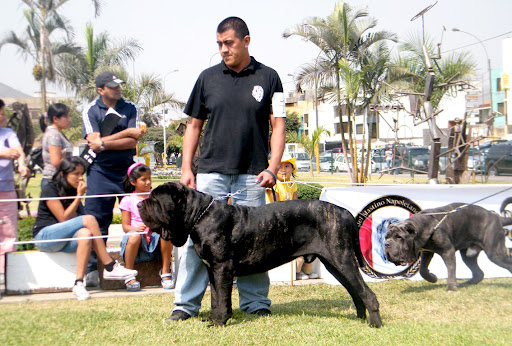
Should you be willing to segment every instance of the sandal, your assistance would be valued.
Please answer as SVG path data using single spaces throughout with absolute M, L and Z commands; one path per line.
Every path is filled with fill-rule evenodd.
M 175 287 L 175 281 L 176 281 L 174 276 L 173 273 L 170 273 L 162 274 L 162 270 L 160 270 L 159 274 L 161 278 L 161 283 L 163 288 L 166 289 L 174 289 Z M 170 278 L 171 279 L 166 279 L 166 278 Z
M 125 280 L 125 282 L 127 291 L 133 292 L 142 290 L 141 289 L 140 284 L 140 282 L 136 281 L 135 277 L 131 277 Z M 129 282 L 133 280 L 135 280 L 135 281 L 131 283 Z

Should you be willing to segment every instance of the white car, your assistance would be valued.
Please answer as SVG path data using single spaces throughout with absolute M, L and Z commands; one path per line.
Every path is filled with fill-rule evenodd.
M 305 152 L 290 152 L 289 155 L 296 158 L 296 162 L 297 170 L 308 171 L 310 170 L 310 156 Z
M 347 166 L 344 155 L 339 155 L 335 160 L 333 166 L 334 166 L 334 170 L 335 172 L 344 171 L 348 171 Z M 370 164 L 371 172 L 373 173 L 378 171 L 378 169 L 377 165 L 372 158 Z M 359 158 L 358 163 L 358 168 L 360 171 L 361 167 L 361 161 Z M 348 159 L 350 164 L 351 159 L 350 157 Z

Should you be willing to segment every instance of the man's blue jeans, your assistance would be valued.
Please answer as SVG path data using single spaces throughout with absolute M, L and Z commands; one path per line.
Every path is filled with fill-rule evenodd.
M 209 281 L 207 269 L 195 251 L 190 237 L 185 245 L 184 252 L 180 260 L 175 295 L 175 310 L 184 311 L 192 316 L 198 315 L 203 297 Z M 265 189 L 256 183 L 256 175 L 227 175 L 215 173 L 197 174 L 197 190 L 216 197 L 225 196 L 226 194 L 249 188 L 241 193 L 232 197 L 232 205 L 260 206 L 265 203 Z M 269 309 L 271 302 L 268 298 L 269 286 L 268 272 L 242 277 L 237 277 L 237 285 L 239 293 L 240 310 L 250 313 L 262 309 Z M 220 200 L 227 203 L 227 198 Z

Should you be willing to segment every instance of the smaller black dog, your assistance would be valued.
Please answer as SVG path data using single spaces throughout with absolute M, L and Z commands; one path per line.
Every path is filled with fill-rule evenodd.
M 426 280 L 433 283 L 437 281 L 437 277 L 427 270 L 434 253 L 439 254 L 443 259 L 448 269 L 448 290 L 457 290 L 455 253 L 459 250 L 464 263 L 472 270 L 472 279 L 466 281 L 463 285 L 476 284 L 484 278 L 484 274 L 478 265 L 477 258 L 480 251 L 484 250 L 489 259 L 494 263 L 512 272 L 512 257 L 505 246 L 505 233 L 502 226 L 512 224 L 512 218 L 502 218 L 497 214 L 475 205 L 467 205 L 460 203 L 453 203 L 442 207 L 425 210 L 412 216 L 408 219 L 402 222 L 391 224 L 386 235 L 385 251 L 387 259 L 397 265 L 413 262 L 417 259 L 421 250 L 421 259 L 420 274 Z
M 355 219 L 347 210 L 327 202 L 308 200 L 286 201 L 258 207 L 232 206 L 215 200 L 210 196 L 176 183 L 167 183 L 154 189 L 148 198 L 139 204 L 140 215 L 145 224 L 153 231 L 161 234 L 162 238 L 170 241 L 176 246 L 184 245 L 189 235 L 194 243 L 196 252 L 207 266 L 211 287 L 211 305 L 210 320 L 216 325 L 224 325 L 231 316 L 232 310 L 231 298 L 233 278 L 267 271 L 301 256 L 305 256 L 311 261 L 317 256 L 330 273 L 347 289 L 353 300 L 357 311 L 357 317 L 364 318 L 368 309 L 370 326 L 378 327 L 382 325 L 379 310 L 379 304 L 375 295 L 363 280 L 358 266 L 363 260 L 360 255 L 356 260 L 355 246 L 359 246 Z

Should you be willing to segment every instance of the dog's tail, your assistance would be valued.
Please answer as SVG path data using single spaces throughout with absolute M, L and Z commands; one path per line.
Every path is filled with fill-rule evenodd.
M 357 226 L 357 224 L 354 219 L 352 230 L 352 241 L 354 253 L 358 263 L 359 267 L 361 268 L 365 267 L 366 263 L 363 257 L 363 256 L 360 245 L 359 236 L 359 230 Z
M 500 220 L 502 224 L 502 226 L 507 226 L 512 225 L 512 217 L 500 217 Z

